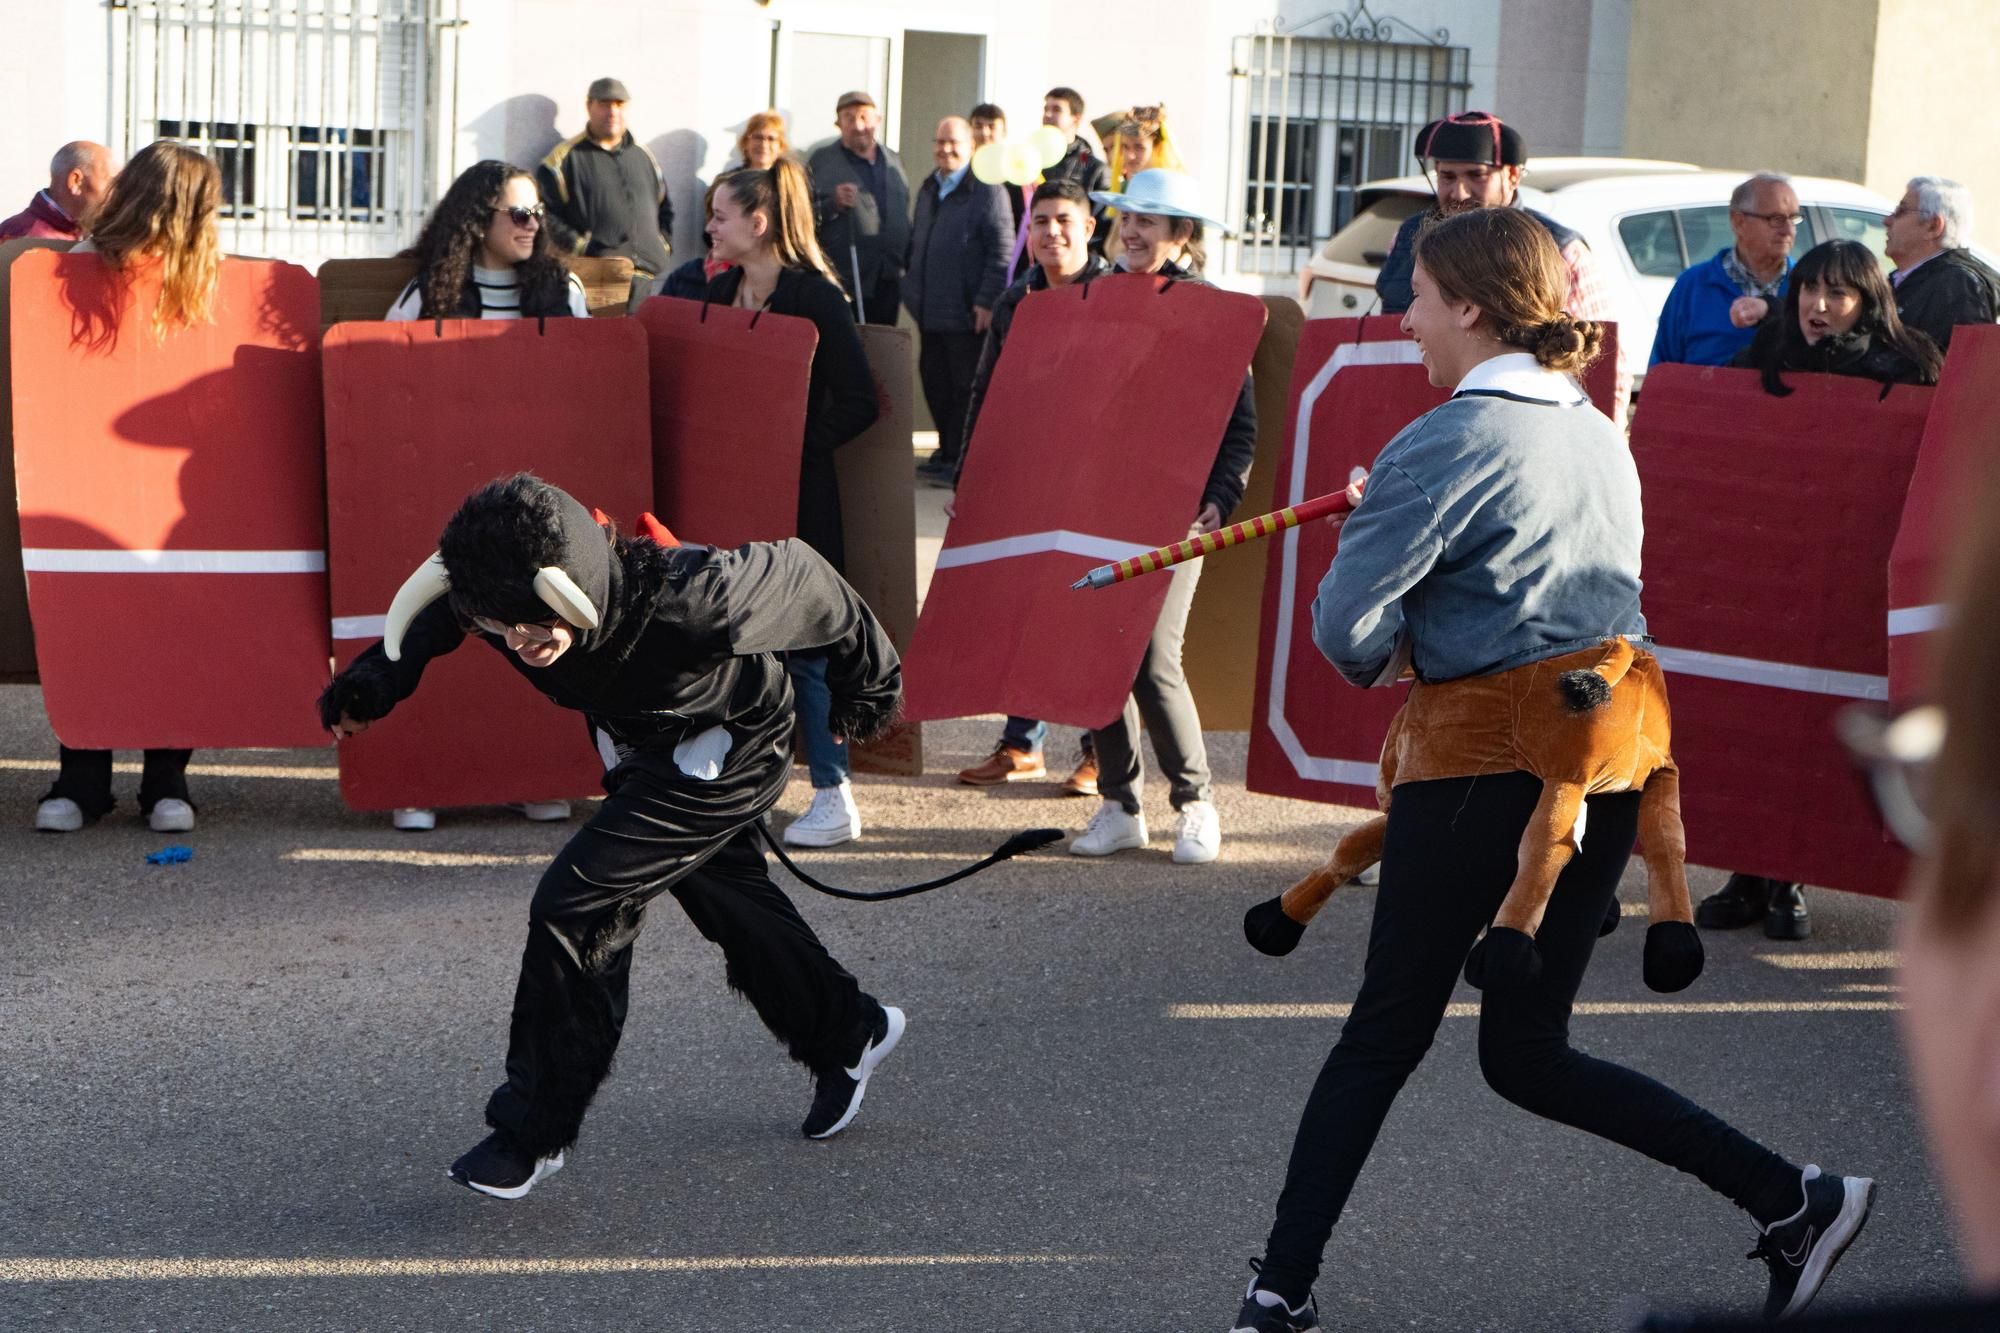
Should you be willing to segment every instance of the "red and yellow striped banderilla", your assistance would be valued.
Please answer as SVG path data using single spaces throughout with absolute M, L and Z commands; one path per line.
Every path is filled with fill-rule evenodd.
M 1208 533 L 1094 568 L 1071 585 L 1073 589 L 1100 588 L 1196 559 L 1244 542 L 1275 536 L 1302 523 L 1354 507 L 1349 492 L 1345 489 L 1327 494 Z

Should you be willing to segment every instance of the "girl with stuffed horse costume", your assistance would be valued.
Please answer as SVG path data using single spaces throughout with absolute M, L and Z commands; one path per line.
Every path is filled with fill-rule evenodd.
M 1654 1080 L 1574 1050 L 1567 1041 L 1571 1006 L 1638 831 L 1644 780 L 1668 773 L 1665 726 L 1649 736 L 1614 704 L 1622 693 L 1665 699 L 1639 607 L 1642 522 L 1637 472 L 1619 430 L 1590 406 L 1571 376 L 1596 354 L 1601 332 L 1562 313 L 1568 273 L 1545 228 L 1512 209 L 1481 209 L 1437 222 L 1418 240 L 1414 301 L 1403 319 L 1434 382 L 1455 396 L 1404 429 L 1378 456 L 1314 604 L 1314 641 L 1350 682 L 1390 685 L 1409 667 L 1418 676 L 1395 755 L 1404 761 L 1382 829 L 1382 874 L 1359 994 L 1305 1106 L 1266 1250 L 1233 1327 L 1239 1333 L 1293 1333 L 1318 1326 L 1310 1295 L 1325 1246 L 1397 1092 L 1427 1051 L 1480 930 L 1512 942 L 1489 956 L 1478 1032 L 1481 1068 L 1494 1090 L 1526 1110 L 1616 1142 L 1690 1173 L 1752 1214 L 1770 1273 L 1767 1318 L 1802 1310 L 1868 1215 L 1874 1182 L 1799 1168 Z M 1659 751 L 1577 805 L 1575 846 L 1528 836 L 1546 784 L 1529 768 L 1445 775 L 1432 760 L 1491 747 L 1494 703 L 1514 701 L 1512 682 L 1453 709 L 1450 682 L 1505 676 L 1538 663 L 1551 697 L 1569 671 L 1599 675 L 1599 687 L 1572 682 L 1610 726 L 1602 747 Z M 1545 874 L 1553 882 L 1540 911 L 1494 917 L 1539 895 L 1509 892 Z M 1561 811 L 1542 811 L 1544 827 L 1566 833 Z

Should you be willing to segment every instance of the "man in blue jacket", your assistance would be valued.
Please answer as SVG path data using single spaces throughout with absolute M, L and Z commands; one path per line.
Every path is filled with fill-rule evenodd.
M 1648 366 L 1663 362 L 1725 366 L 1750 343 L 1759 322 L 1784 295 L 1792 261 L 1790 254 L 1802 218 L 1796 194 L 1785 175 L 1767 172 L 1752 176 L 1732 192 L 1729 217 L 1736 245 L 1680 273 L 1661 313 Z
M 938 450 L 922 470 L 927 478 L 948 485 L 957 473 L 973 379 L 993 310 L 1005 287 L 1013 219 L 1004 189 L 978 180 L 970 174 L 971 126 L 964 118 L 950 115 L 939 122 L 934 138 L 934 169 L 917 191 L 902 297 L 920 331 L 919 378 L 938 433 Z

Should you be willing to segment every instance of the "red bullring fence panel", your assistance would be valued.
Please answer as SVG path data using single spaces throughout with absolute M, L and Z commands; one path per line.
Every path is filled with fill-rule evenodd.
M 10 274 L 11 363 L 22 552 L 47 714 L 62 743 L 77 748 L 301 747 L 325 743 L 311 703 L 326 679 L 326 542 L 316 284 L 309 273 L 290 264 L 230 259 L 220 267 L 213 322 L 156 336 L 151 317 L 161 291 L 157 268 L 140 265 L 121 278 L 101 256 L 37 250 L 15 257 Z
M 528 469 L 632 528 L 652 499 L 645 334 L 627 320 L 552 320 L 337 324 L 325 335 L 326 419 L 333 636 L 339 667 L 379 639 L 390 600 L 405 578 L 434 551 L 440 529 L 469 492 L 497 477 Z M 455 806 L 588 796 L 598 793 L 603 766 L 581 716 L 553 704 L 477 637 L 429 665 L 419 690 L 386 720 L 340 745 L 341 793 L 354 809 Z
M 1119 714 L 1169 586 L 1166 576 L 1138 579 L 1101 590 L 1072 591 L 1069 584 L 1092 566 L 1186 537 L 1266 317 L 1258 299 L 1199 285 L 1121 274 L 1031 295 L 1019 307 L 979 418 L 956 497 L 957 515 L 948 530 L 905 666 L 905 715 L 919 720 L 1007 712 L 1078 726 L 1103 726 Z
M 636 320 L 644 330 L 650 368 L 653 478 L 652 511 L 684 541 L 723 547 L 795 536 L 810 368 L 819 335 L 810 320 L 671 297 L 654 297 L 641 304 Z
M 1950 538 L 1963 529 L 1967 506 L 1981 496 L 1983 479 L 2000 459 L 2000 372 L 2000 324 L 1957 328 L 1934 399 L 1891 556 L 1887 624 L 1889 640 L 1889 698 L 1901 705 L 1918 701 L 1928 693 L 1928 658 L 1944 620 L 1942 577 Z
M 1407 686 L 1364 691 L 1347 684 L 1312 643 L 1310 610 L 1319 582 L 1334 559 L 1335 537 L 1322 523 L 1307 523 L 1270 542 L 1264 588 L 1257 677 L 1246 784 L 1252 791 L 1373 809 L 1381 744 L 1389 722 L 1407 694 Z M 1271 505 L 1288 506 L 1347 486 L 1356 470 L 1366 471 L 1395 433 L 1449 396 L 1430 383 L 1416 344 L 1401 335 L 1397 316 L 1307 320 L 1294 363 L 1286 437 Z M 1584 387 L 1601 411 L 1609 408 L 1615 392 L 1616 330 L 1608 325 L 1605 351 L 1585 375 Z
M 1891 554 L 1934 390 L 1827 376 L 1790 374 L 1791 396 L 1771 397 L 1752 371 L 1666 365 L 1649 373 L 1632 440 L 1645 498 L 1644 610 L 1668 675 L 1690 862 L 1882 896 L 1898 891 L 1907 858 L 1887 840 L 1832 726 L 1836 712 L 1857 701 L 1882 701 L 1888 695 L 1888 589 Z

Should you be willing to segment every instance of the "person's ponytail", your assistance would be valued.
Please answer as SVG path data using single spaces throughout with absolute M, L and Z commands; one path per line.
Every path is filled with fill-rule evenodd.
M 805 168 L 792 158 L 782 157 L 765 173 L 770 179 L 770 213 L 773 224 L 773 238 L 782 264 L 789 268 L 810 267 L 840 287 L 844 285 L 818 244 L 810 186 Z
M 1580 320 L 1563 313 L 1553 319 L 1503 327 L 1497 333 L 1501 341 L 1530 352 L 1543 368 L 1578 375 L 1601 355 L 1604 338 L 1603 326 L 1596 321 Z

